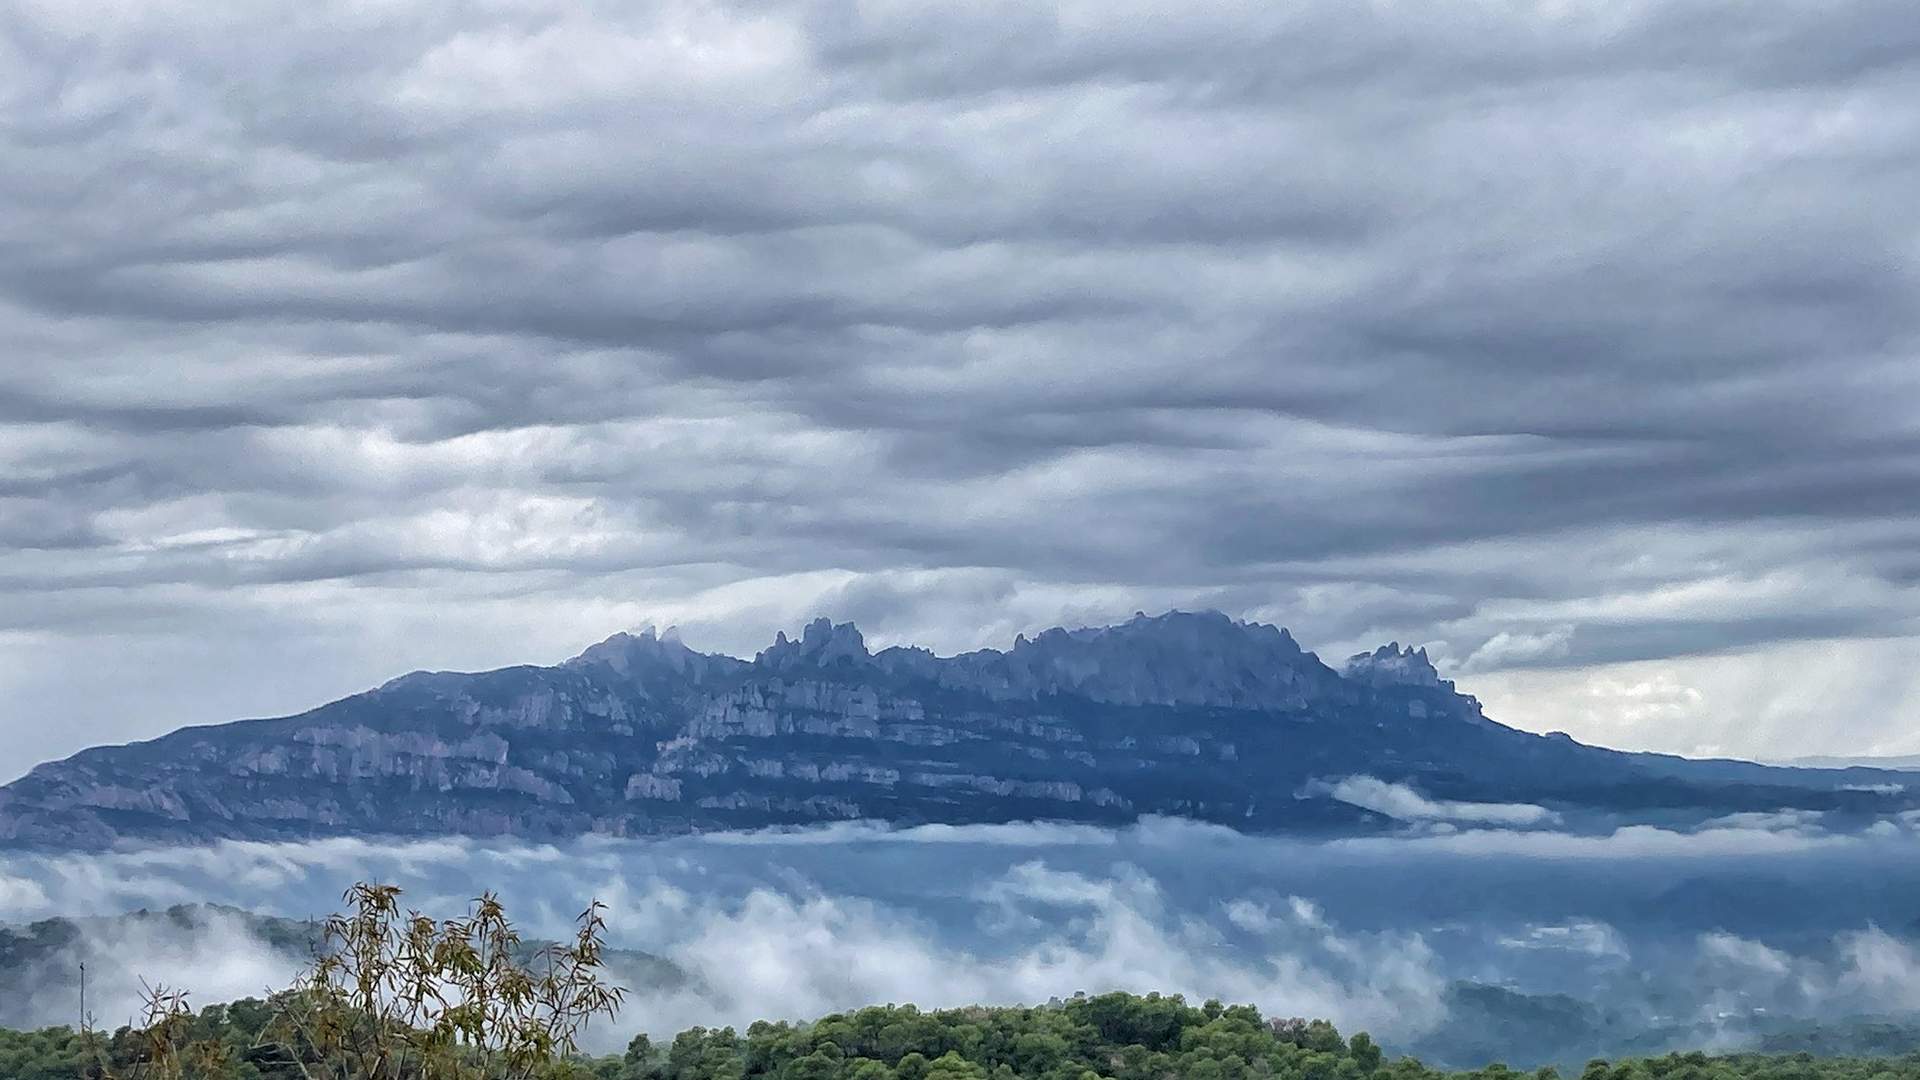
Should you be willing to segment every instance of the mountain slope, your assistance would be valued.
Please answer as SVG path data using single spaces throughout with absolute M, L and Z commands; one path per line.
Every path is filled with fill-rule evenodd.
M 184 729 L 148 742 L 86 750 L 0 789 L 0 841 L 90 847 L 127 839 L 293 838 L 346 833 L 511 835 L 546 839 L 590 833 L 626 835 L 873 818 L 902 823 L 1057 819 L 1115 823 L 1147 814 L 1174 814 L 1255 829 L 1348 828 L 1380 819 L 1308 787 L 1315 779 L 1360 774 L 1414 784 L 1436 798 L 1636 810 L 1889 809 L 1909 804 L 1901 789 L 1862 790 L 1854 771 L 1790 770 L 1619 753 L 1499 726 L 1432 669 L 1424 654 L 1389 645 L 1335 672 L 1278 628 L 1177 611 L 1105 628 L 1049 631 L 1009 648 L 944 657 L 909 647 L 870 652 L 854 626 L 816 620 L 797 641 L 783 635 L 751 661 L 690 651 L 671 634 L 617 634 L 557 667 L 516 667 L 475 674 L 417 673 L 296 716 Z

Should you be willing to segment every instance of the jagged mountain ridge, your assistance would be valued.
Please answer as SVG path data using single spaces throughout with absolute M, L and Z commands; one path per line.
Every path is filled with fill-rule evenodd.
M 1897 801 L 1885 793 L 1840 791 L 1843 774 L 1624 754 L 1503 727 L 1435 671 L 1423 652 L 1388 645 L 1335 671 L 1277 627 L 1235 621 L 1218 613 L 1170 613 L 1095 629 L 1052 629 L 1010 647 L 942 657 L 915 647 L 869 651 L 857 628 L 820 619 L 748 660 L 693 651 L 671 633 L 616 634 L 560 665 L 472 673 L 419 672 L 295 716 L 184 729 L 148 742 L 86 750 L 0 789 L 0 842 L 70 847 L 137 840 L 273 839 L 345 834 L 634 835 L 870 818 L 903 823 L 1053 819 L 1122 823 L 1146 814 L 1180 815 L 1253 829 L 1350 828 L 1377 819 L 1353 805 L 1306 793 L 1312 779 L 1361 773 L 1414 784 L 1437 797 L 1609 807 L 1825 808 Z

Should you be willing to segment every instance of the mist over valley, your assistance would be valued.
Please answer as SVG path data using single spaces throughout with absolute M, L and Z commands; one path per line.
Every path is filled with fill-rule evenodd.
M 666 1035 L 687 1027 L 810 1017 L 873 1003 L 1038 1003 L 1079 991 L 1157 991 L 1254 1003 L 1270 1014 L 1322 1017 L 1438 1064 L 1469 1065 L 1489 1055 L 1521 1065 L 1698 1046 L 1731 1050 L 1875 1017 L 1920 1022 L 1920 957 L 1915 940 L 1920 842 L 1910 820 L 1890 819 L 1863 831 L 1830 831 L 1813 815 L 1711 821 L 1681 830 L 1632 825 L 1588 834 L 1429 822 L 1363 838 L 1315 840 L 1255 836 L 1170 818 L 1120 828 L 1038 824 L 897 828 L 871 823 L 647 840 L 590 839 L 555 845 L 465 841 L 259 843 L 0 857 L 0 916 L 18 936 L 32 920 L 78 916 L 72 940 L 23 962 L 18 940 L 0 956 L 0 1027 L 72 1022 L 76 1002 L 72 963 L 87 955 L 95 1008 L 104 1023 L 131 1015 L 143 977 L 165 972 L 205 1003 L 280 987 L 310 957 L 299 929 L 354 880 L 405 882 L 408 903 L 430 912 L 458 911 L 479 891 L 496 888 L 534 936 L 563 937 L 582 897 L 608 901 L 616 972 L 635 992 L 619 1024 L 595 1033 L 599 1049 L 617 1048 L 635 1028 Z M 270 932 L 233 910 L 198 908 L 129 922 L 111 915 L 180 905 L 218 904 L 291 918 Z

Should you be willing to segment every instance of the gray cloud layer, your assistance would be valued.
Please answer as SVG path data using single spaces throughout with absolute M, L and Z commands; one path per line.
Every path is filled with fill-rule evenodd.
M 155 2 L 102 12 L 9 0 L 0 32 L 0 335 L 0 727 L 0 774 L 92 741 L 310 704 L 411 668 L 551 660 L 612 629 L 650 619 L 683 623 L 695 645 L 743 651 L 815 611 L 859 618 L 875 638 L 968 648 L 1037 626 L 1183 604 L 1285 622 L 1333 654 L 1392 637 L 1423 642 L 1515 721 L 1635 745 L 1761 753 L 1908 749 L 1920 683 L 1883 674 L 1920 636 L 1920 395 L 1913 258 L 1920 240 L 1920 29 L 1898 3 L 1399 9 L 1336 4 L 705 4 L 259 5 Z M 1813 699 L 1753 720 L 1790 691 L 1761 677 L 1809 648 L 1832 662 Z

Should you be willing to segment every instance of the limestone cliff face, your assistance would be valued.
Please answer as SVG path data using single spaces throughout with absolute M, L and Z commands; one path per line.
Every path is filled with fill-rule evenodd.
M 872 818 L 901 823 L 1055 819 L 1118 823 L 1146 814 L 1176 814 L 1256 829 L 1349 828 L 1369 822 L 1366 811 L 1311 793 L 1314 778 L 1362 773 L 1416 783 L 1435 795 L 1490 801 L 1555 801 L 1601 805 L 1809 805 L 1839 786 L 1779 769 L 1739 775 L 1741 795 L 1717 794 L 1706 764 L 1621 754 L 1503 728 L 1436 674 L 1423 653 L 1388 646 L 1333 671 L 1278 628 L 1236 622 L 1216 613 L 1174 613 L 1100 629 L 1050 630 L 1010 648 L 946 657 L 903 647 L 871 653 L 856 627 L 819 620 L 747 661 L 691 651 L 671 634 L 617 634 L 556 668 L 518 667 L 476 674 L 416 673 L 300 715 L 181 730 L 151 742 L 93 749 L 38 769 L 0 792 L 0 843 L 93 847 L 126 839 L 291 838 L 337 834 L 630 835 Z

